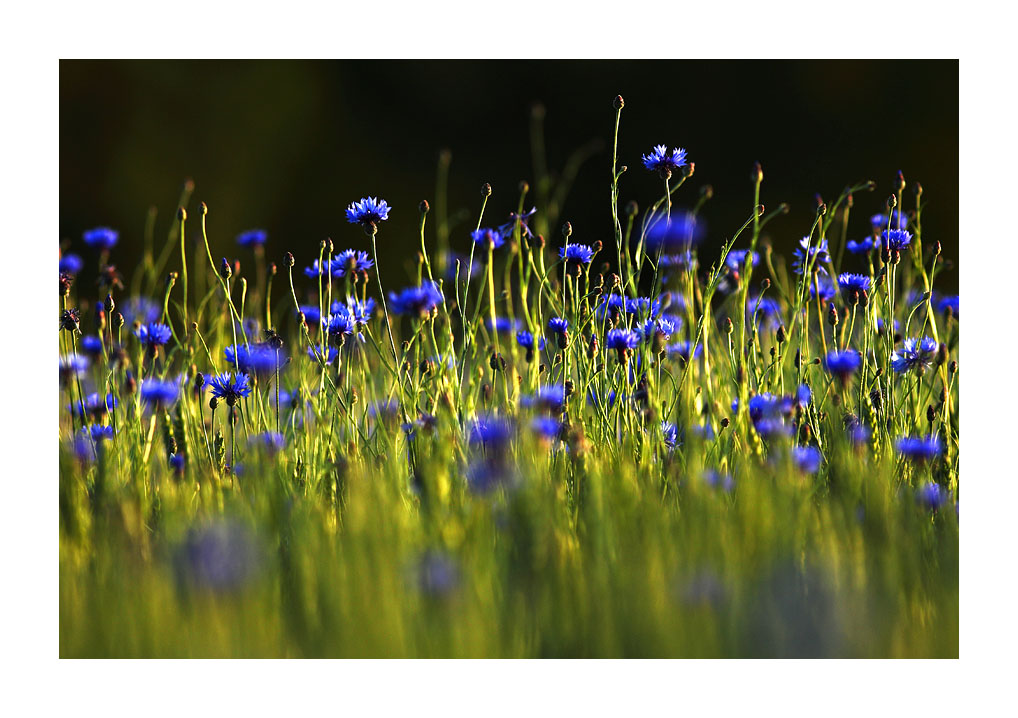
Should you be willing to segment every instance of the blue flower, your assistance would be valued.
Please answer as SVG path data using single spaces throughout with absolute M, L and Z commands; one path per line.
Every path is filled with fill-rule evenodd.
M 456 562 L 444 554 L 436 551 L 429 551 L 424 553 L 418 561 L 415 570 L 417 588 L 423 593 L 435 597 L 441 597 L 449 594 L 459 585 L 460 575 Z
M 330 342 L 334 344 L 339 345 L 345 341 L 345 337 L 353 334 L 356 327 L 352 317 L 344 312 L 340 312 L 329 317 L 327 329 Z
M 871 280 L 869 276 L 860 274 L 846 273 L 841 273 L 838 278 L 838 283 L 845 297 L 852 300 L 855 295 L 861 296 L 863 292 L 870 292 Z
M 420 287 L 411 287 L 403 290 L 398 294 L 389 292 L 389 300 L 392 304 L 394 313 L 401 314 L 415 315 L 421 318 L 425 318 L 440 304 L 444 301 L 442 294 L 437 284 L 429 280 L 425 280 Z
M 883 231 L 882 236 L 882 246 L 891 251 L 900 251 L 909 247 L 912 240 L 912 234 L 905 230 L 892 229 Z
M 313 327 L 320 325 L 321 315 L 321 311 L 319 305 L 299 305 L 298 312 L 304 314 L 306 324 Z
M 793 254 L 795 258 L 793 265 L 795 272 L 801 274 L 804 268 L 804 261 L 811 270 L 823 274 L 827 273 L 822 263 L 829 261 L 828 243 L 825 237 L 817 242 L 811 241 L 811 237 L 807 236 L 802 238 Z
M 620 361 L 624 360 L 630 351 L 638 347 L 640 343 L 640 337 L 635 331 L 622 328 L 610 329 L 606 337 L 606 347 L 617 352 Z
M 390 209 L 385 200 L 378 200 L 372 197 L 366 197 L 357 202 L 352 202 L 346 210 L 347 222 L 354 224 L 359 224 L 367 229 L 376 227 L 379 222 L 387 220 Z
M 817 296 L 817 287 L 819 284 L 819 296 L 822 301 L 827 302 L 831 301 L 835 296 L 837 289 L 834 283 L 828 277 L 818 275 L 816 281 L 810 283 L 810 297 L 814 300 Z
M 373 267 L 374 263 L 367 252 L 347 249 L 337 255 L 332 262 L 332 272 L 334 277 L 343 277 L 347 273 L 365 272 Z
M 80 256 L 73 254 L 62 255 L 59 261 L 59 272 L 64 274 L 75 275 L 79 273 L 83 267 L 83 261 Z
M 540 416 L 534 418 L 531 423 L 531 427 L 536 434 L 545 440 L 550 441 L 560 438 L 563 430 L 563 423 L 558 419 L 551 416 Z
M 267 239 L 267 234 L 266 230 L 260 229 L 252 229 L 243 232 L 237 235 L 236 240 L 237 244 L 243 247 L 261 246 L 265 244 Z
M 228 345 L 224 350 L 224 357 L 227 362 L 235 367 L 240 371 L 246 373 L 267 373 L 275 371 L 276 367 L 281 368 L 288 362 L 284 352 L 276 350 L 266 344 L 251 344 L 250 346 L 240 345 Z
M 89 433 L 92 441 L 98 443 L 107 440 L 112 440 L 114 437 L 114 431 L 112 426 L 94 424 L 89 427 Z
M 466 468 L 465 475 L 469 488 L 475 493 L 483 495 L 488 494 L 502 486 L 510 487 L 513 483 L 513 478 L 503 462 L 489 457 L 472 463 Z
M 83 239 L 88 246 L 94 249 L 105 250 L 109 250 L 118 243 L 119 233 L 111 228 L 105 227 L 99 227 L 83 232 Z
M 230 406 L 234 406 L 238 399 L 251 395 L 252 389 L 248 375 L 244 373 L 231 374 L 226 371 L 210 378 L 208 382 L 213 396 L 224 400 Z
M 747 248 L 742 250 L 732 250 L 726 255 L 725 264 L 732 272 L 738 272 L 742 270 L 746 263 L 746 257 L 751 254 L 752 258 L 752 266 L 757 267 L 759 260 L 759 256 L 757 252 L 752 252 Z
M 853 240 L 848 240 L 846 244 L 846 248 L 852 255 L 865 254 L 873 250 L 877 245 L 876 240 L 872 237 L 867 237 L 859 241 Z
M 505 237 L 498 230 L 489 228 L 480 228 L 471 232 L 472 241 L 486 250 L 489 246 L 495 249 L 502 247 L 505 241 Z
M 119 404 L 116 398 L 112 393 L 108 393 L 104 396 L 97 393 L 92 393 L 87 395 L 83 405 L 80 400 L 75 408 L 74 404 L 70 407 L 74 412 L 76 416 L 80 416 L 89 415 L 97 418 L 106 414 L 109 408 L 114 408 Z
M 955 319 L 959 317 L 959 296 L 957 295 L 943 297 L 938 303 L 937 306 L 940 312 L 945 313 L 950 308 Z
M 935 435 L 914 437 L 902 437 L 898 439 L 895 446 L 898 452 L 907 459 L 920 463 L 936 459 L 943 452 L 943 445 L 939 436 Z
M 531 332 L 524 330 L 517 333 L 516 338 L 519 345 L 523 348 L 529 351 L 538 350 L 543 350 L 546 345 L 544 337 L 539 337 L 535 338 Z
M 747 303 L 747 312 L 751 314 L 751 324 L 755 326 L 758 330 L 776 328 L 782 323 L 783 319 L 781 306 L 777 301 L 769 297 L 750 297 Z
M 859 369 L 861 363 L 861 359 L 858 353 L 854 350 L 839 351 L 835 350 L 828 353 L 825 359 L 825 363 L 828 370 L 831 374 L 845 380 L 847 379 Z
M 311 279 L 317 279 L 320 275 L 325 276 L 331 273 L 335 276 L 336 269 L 329 260 L 324 260 L 320 261 L 316 259 L 313 262 L 311 266 L 304 269 L 304 275 Z
M 570 266 L 576 266 L 589 264 L 592 260 L 595 253 L 593 248 L 587 245 L 581 244 L 569 244 L 559 249 L 560 258 Z
M 164 345 L 171 338 L 172 334 L 170 327 L 160 323 L 151 323 L 140 325 L 135 331 L 135 335 L 141 343 L 151 348 Z
M 179 387 L 177 383 L 173 381 L 166 381 L 150 378 L 143 381 L 140 388 L 140 397 L 147 403 L 155 407 L 161 407 L 165 405 L 172 404 L 177 399 L 179 391 Z
M 319 356 L 323 359 L 326 365 L 331 365 L 334 360 L 338 357 L 339 351 L 336 346 L 328 346 L 327 351 L 323 354 L 320 347 L 317 346 L 313 347 L 309 346 L 307 350 L 307 355 L 317 363 Z
M 926 335 L 926 337 L 905 339 L 902 349 L 892 352 L 891 361 L 893 370 L 898 373 L 903 373 L 914 370 L 923 371 L 931 365 L 938 348 L 938 343 Z
M 821 465 L 822 457 L 818 449 L 814 447 L 794 447 L 792 450 L 792 458 L 798 470 L 804 473 L 813 474 L 819 471 Z
M 548 328 L 554 335 L 565 335 L 569 327 L 569 323 L 567 319 L 559 317 L 552 317 L 548 323 Z
M 513 435 L 513 426 L 509 420 L 493 415 L 483 415 L 475 418 L 471 424 L 469 434 L 469 443 L 475 446 L 480 445 L 489 451 L 498 451 L 506 448 Z
M 670 177 L 673 172 L 686 166 L 687 151 L 682 148 L 674 148 L 670 153 L 665 145 L 656 145 L 650 153 L 642 156 L 643 165 L 649 170 L 658 172 L 661 177 L 666 178 Z
M 510 212 L 510 221 L 498 227 L 498 232 L 507 240 L 515 230 L 517 219 L 519 220 L 520 230 L 523 237 L 528 237 L 532 236 L 528 223 L 529 219 L 537 212 L 536 207 L 532 207 L 530 211 L 524 213 L 518 216 L 515 212 Z
M 681 270 L 686 269 L 695 270 L 697 263 L 696 258 L 691 251 L 687 250 L 676 254 L 663 254 L 660 258 L 659 265 L 662 269 L 669 268 Z
M 889 219 L 888 213 L 878 213 L 871 216 L 870 220 L 873 229 L 882 231 L 888 229 Z M 908 223 L 908 217 L 896 209 L 890 213 L 890 227 L 897 228 L 900 224 L 903 229 L 907 227 Z
M 243 525 L 232 521 L 221 521 L 208 526 L 191 530 L 181 550 L 178 565 L 183 577 L 197 587 L 215 592 L 232 592 L 242 587 L 254 578 L 258 570 L 259 552 L 252 535 Z
M 162 314 L 162 307 L 147 297 L 140 296 L 128 299 L 120 308 L 121 313 L 127 325 L 132 325 L 136 320 L 143 324 L 150 323 L 157 321 Z
M 500 333 L 507 333 L 515 331 L 519 329 L 521 325 L 519 320 L 514 320 L 504 317 L 495 317 L 493 325 L 491 317 L 485 318 L 485 325 L 489 331 L 494 330 Z
M 669 449 L 673 449 L 680 445 L 679 432 L 676 424 L 666 421 L 662 421 L 660 425 L 664 443 Z
M 916 499 L 923 507 L 932 510 L 937 510 L 947 501 L 947 494 L 939 485 L 934 482 L 926 482 L 916 491 Z
M 396 417 L 400 410 L 400 403 L 395 399 L 380 399 L 369 404 L 367 412 L 368 416 L 373 419 L 383 419 Z
M 561 413 L 565 400 L 565 390 L 563 385 L 547 385 L 539 387 L 534 396 L 526 396 L 522 398 L 521 403 L 527 407 L 533 407 L 556 413 Z
M 654 252 L 660 251 L 670 253 L 689 251 L 690 246 L 697 244 L 702 240 L 706 232 L 706 224 L 690 211 L 673 211 L 670 221 L 662 217 L 647 229 L 645 243 L 648 250 Z
M 87 372 L 90 365 L 90 361 L 87 356 L 79 355 L 67 355 L 60 358 L 59 365 L 60 376 L 73 378 L 74 375 L 81 375 Z
M 173 469 L 175 473 L 182 474 L 186 465 L 185 457 L 181 454 L 175 453 L 168 456 L 168 463 L 171 469 Z
M 103 345 L 102 341 L 98 336 L 92 335 L 84 335 L 81 340 L 81 344 L 82 350 L 86 353 L 95 356 L 102 354 Z

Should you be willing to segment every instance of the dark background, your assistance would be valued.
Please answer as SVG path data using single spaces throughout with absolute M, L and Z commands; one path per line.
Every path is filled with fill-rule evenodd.
M 924 237 L 942 242 L 946 258 L 958 255 L 958 62 L 949 61 L 598 61 L 62 61 L 60 67 L 60 241 L 85 256 L 81 232 L 96 225 L 111 225 L 122 233 L 113 261 L 128 270 L 138 262 L 147 208 L 158 206 L 157 243 L 165 236 L 185 177 L 197 185 L 190 210 L 207 201 L 214 254 L 245 257 L 232 241 L 239 231 L 257 226 L 269 230 L 268 259 L 280 261 L 285 250 L 294 252 L 299 268 L 317 257 L 319 241 L 332 236 L 338 248 L 368 248 L 367 237 L 343 218 L 345 205 L 365 195 L 383 196 L 394 209 L 378 238 L 389 285 L 403 282 L 417 246 L 417 204 L 426 197 L 434 207 L 437 157 L 442 147 L 451 150 L 449 213 L 470 212 L 452 231 L 452 247 L 466 247 L 480 201 L 479 186 L 487 180 L 494 188 L 485 224 L 502 223 L 517 205 L 519 180 L 534 180 L 530 143 L 531 106 L 538 101 L 546 108 L 545 139 L 550 169 L 559 172 L 574 149 L 598 139 L 602 150 L 584 164 L 560 215 L 574 224 L 574 241 L 612 243 L 609 185 L 615 94 L 625 96 L 618 160 L 631 168 L 621 181 L 621 201 L 636 199 L 643 208 L 661 195 L 661 180 L 641 167 L 640 156 L 659 143 L 686 148 L 697 172 L 676 197 L 677 205 L 692 204 L 700 187 L 710 182 L 716 193 L 704 211 L 714 245 L 737 229 L 752 211 L 751 166 L 758 159 L 765 169 L 762 201 L 771 208 L 788 201 L 793 211 L 767 227 L 779 252 L 810 230 L 817 192 L 831 202 L 846 185 L 873 178 L 877 191 L 856 196 L 851 236 L 866 234 L 869 215 L 882 210 L 899 168 L 910 184 L 919 179 L 924 186 Z M 955 272 L 944 277 L 944 289 L 957 284 Z

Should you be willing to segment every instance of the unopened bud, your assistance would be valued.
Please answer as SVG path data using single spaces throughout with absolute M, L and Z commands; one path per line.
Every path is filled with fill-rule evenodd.
M 618 111 L 624 107 L 624 100 L 621 95 L 617 95 L 613 102 L 613 108 Z

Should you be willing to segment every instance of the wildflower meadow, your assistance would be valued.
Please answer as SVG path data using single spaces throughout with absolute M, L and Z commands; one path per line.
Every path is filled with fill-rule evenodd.
M 442 171 L 416 206 L 389 205 L 385 181 L 366 184 L 359 196 L 337 198 L 332 238 L 279 238 L 260 228 L 223 226 L 199 185 L 185 183 L 177 206 L 140 216 L 138 228 L 84 227 L 60 247 L 59 279 L 59 653 L 68 657 L 957 657 L 959 641 L 959 305 L 955 258 L 945 256 L 938 240 L 946 230 L 923 222 L 929 197 L 906 167 L 894 177 L 822 177 L 825 192 L 792 236 L 772 236 L 770 222 L 790 213 L 786 198 L 770 195 L 763 166 L 746 157 L 740 214 L 704 218 L 715 191 L 697 178 L 697 150 L 662 122 L 661 145 L 636 148 L 625 142 L 626 114 L 644 110 L 604 98 L 605 150 L 581 169 L 601 179 L 604 226 L 573 226 L 560 210 L 570 175 L 540 172 L 512 187 L 481 183 L 467 221 L 451 222 Z M 389 216 L 417 217 L 416 257 L 393 252 Z M 132 267 L 117 260 L 126 244 L 142 258 Z M 654 193 L 638 191 L 633 176 L 653 179 Z

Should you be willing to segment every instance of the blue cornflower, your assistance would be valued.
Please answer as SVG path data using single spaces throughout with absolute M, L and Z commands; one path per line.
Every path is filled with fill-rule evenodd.
M 565 335 L 567 332 L 569 327 L 569 323 L 567 319 L 559 317 L 552 317 L 548 323 L 548 328 L 554 335 Z
M 162 313 L 162 307 L 152 300 L 143 296 L 129 298 L 119 309 L 127 325 L 132 325 L 136 320 L 143 324 L 155 322 L 159 319 Z
M 846 249 L 852 254 L 864 254 L 873 250 L 877 245 L 876 240 L 872 237 L 867 237 L 859 241 L 853 240 L 848 240 L 846 244 Z
M 382 419 L 393 418 L 400 412 L 400 403 L 395 399 L 381 399 L 373 402 L 368 406 L 367 413 L 370 418 L 375 419 Z
M 692 348 L 692 342 L 686 340 L 669 345 L 666 349 L 667 354 L 680 357 L 683 361 L 688 363 L 690 360 L 690 352 Z M 702 353 L 702 346 L 698 343 L 692 351 L 692 358 L 695 359 L 700 357 Z
M 168 457 L 168 463 L 170 467 L 176 474 L 181 475 L 183 474 L 185 468 L 186 462 L 184 455 L 175 452 Z
M 528 237 L 533 236 L 528 225 L 529 220 L 537 211 L 535 206 L 531 210 L 520 215 L 514 212 L 510 212 L 510 221 L 498 227 L 498 232 L 506 239 L 510 238 L 515 230 L 517 219 L 519 220 L 520 230 L 523 237 Z
M 921 338 L 913 338 L 905 339 L 902 349 L 893 352 L 891 358 L 892 367 L 895 372 L 902 373 L 914 370 L 923 371 L 931 365 L 938 348 L 938 343 L 927 335 Z
M 177 383 L 173 381 L 167 381 L 151 378 L 143 381 L 140 388 L 140 397 L 147 403 L 155 407 L 159 407 L 173 403 L 177 399 L 179 391 L 179 387 Z
M 491 317 L 485 318 L 485 325 L 489 331 L 493 330 L 502 333 L 507 333 L 517 331 L 521 325 L 519 320 L 512 320 L 508 318 L 495 316 L 493 325 Z
M 359 224 L 367 230 L 375 230 L 379 222 L 387 220 L 390 209 L 385 200 L 381 200 L 371 197 L 366 197 L 357 202 L 352 202 L 346 210 L 347 222 L 354 224 Z
M 261 246 L 265 244 L 267 239 L 267 231 L 262 229 L 251 229 L 243 232 L 237 235 L 236 240 L 237 244 L 243 247 L 248 247 Z
M 884 213 L 878 213 L 871 216 L 870 220 L 873 229 L 882 231 L 888 229 L 888 214 Z M 902 229 L 906 228 L 908 224 L 908 217 L 896 209 L 890 213 L 890 226 L 895 229 L 900 225 Z
M 560 438 L 563 430 L 563 423 L 558 419 L 551 416 L 540 416 L 533 419 L 531 423 L 531 427 L 536 434 L 545 440 L 550 441 Z
M 642 316 L 657 317 L 661 310 L 661 298 L 653 301 L 648 297 L 638 297 L 634 298 L 627 298 L 624 303 L 626 313 Z
M 725 264 L 732 272 L 738 272 L 742 270 L 746 263 L 746 256 L 751 255 L 752 266 L 756 267 L 759 261 L 759 254 L 748 249 L 741 250 L 732 250 L 726 255 Z
M 305 267 L 304 272 L 305 276 L 311 279 L 317 279 L 321 275 L 323 277 L 331 273 L 335 276 L 336 269 L 329 260 L 322 260 L 321 262 L 317 259 L 315 259 L 310 267 Z
M 769 297 L 761 297 L 750 297 L 747 303 L 747 312 L 751 312 L 751 322 L 758 330 L 776 328 L 782 323 L 783 319 L 781 306 L 777 301 Z
M 924 437 L 900 437 L 896 443 L 896 449 L 903 457 L 919 463 L 936 459 L 943 452 L 943 443 L 938 435 L 929 435 Z
M 819 296 L 822 301 L 827 302 L 831 301 L 837 292 L 837 288 L 833 281 L 827 277 L 818 275 L 816 281 L 810 283 L 810 295 L 813 300 L 817 297 L 817 290 L 819 285 Z
M 923 507 L 932 510 L 937 510 L 947 501 L 947 493 L 935 482 L 926 482 L 916 491 L 916 499 Z
M 494 249 L 502 247 L 505 241 L 505 237 L 498 230 L 490 228 L 480 228 L 471 232 L 472 241 L 486 250 L 489 246 Z
M 844 381 L 857 371 L 861 364 L 861 359 L 859 353 L 854 350 L 849 349 L 844 351 L 832 351 L 828 353 L 825 359 L 825 363 L 828 370 L 831 374 L 838 377 Z
M 64 274 L 73 275 L 71 276 L 78 274 L 83 269 L 83 261 L 80 256 L 73 254 L 67 254 L 60 257 L 59 264 L 59 272 Z
M 560 258 L 564 260 L 567 266 L 574 267 L 589 264 L 593 259 L 595 252 L 593 248 L 584 244 L 569 244 L 559 249 Z
M 338 346 L 345 342 L 345 337 L 353 334 L 356 328 L 355 324 L 351 316 L 343 312 L 329 316 L 327 329 L 330 342 Z
M 959 318 L 959 295 L 945 296 L 937 303 L 938 310 L 945 314 L 948 309 L 951 309 L 952 313 L 955 318 Z
M 691 212 L 679 210 L 673 212 L 670 221 L 663 218 L 657 221 L 646 230 L 645 243 L 648 251 L 655 252 L 660 251 L 670 253 L 688 251 L 691 246 L 701 242 L 707 229 L 704 222 Z
M 792 265 L 795 272 L 801 274 L 804 268 L 804 262 L 812 271 L 824 274 L 828 273 L 821 263 L 829 261 L 828 243 L 825 237 L 817 242 L 812 242 L 811 237 L 807 236 L 802 238 L 793 254 L 795 260 Z
M 469 443 L 475 446 L 482 445 L 487 451 L 498 451 L 506 448 L 513 435 L 513 426 L 511 422 L 504 418 L 492 415 L 482 415 L 477 417 L 471 422 L 469 434 Z
M 365 272 L 373 267 L 374 263 L 367 252 L 350 249 L 347 249 L 337 255 L 332 262 L 332 272 L 334 277 L 342 277 L 347 273 Z
M 595 310 L 595 315 L 599 321 L 604 321 L 606 317 L 616 318 L 622 313 L 626 311 L 626 299 L 621 294 L 611 293 L 602 298 L 601 302 L 597 306 Z
M 622 328 L 616 328 L 610 330 L 607 334 L 605 342 L 607 349 L 614 349 L 617 353 L 619 361 L 624 361 L 632 350 L 638 347 L 640 342 L 640 336 L 635 331 Z
M 81 375 L 87 372 L 90 365 L 90 361 L 87 356 L 80 355 L 66 355 L 61 357 L 59 361 L 59 372 L 62 377 L 69 377 L 73 378 L 74 375 Z
M 389 293 L 389 300 L 392 304 L 394 314 L 402 314 L 415 315 L 421 318 L 425 318 L 440 304 L 444 301 L 442 294 L 437 284 L 429 280 L 425 280 L 421 286 L 407 288 L 401 291 L 398 295 L 392 292 Z
M 78 417 L 87 414 L 97 418 L 106 414 L 109 408 L 114 408 L 119 405 L 116 398 L 112 393 L 108 393 L 104 396 L 94 392 L 86 396 L 84 403 L 78 401 L 75 413 Z M 71 406 L 73 411 L 75 406 Z
M 184 576 L 197 587 L 216 592 L 231 592 L 241 588 L 256 576 L 261 558 L 259 549 L 251 532 L 243 525 L 234 521 L 224 520 L 204 527 L 191 529 L 181 550 L 179 564 Z M 241 468 L 235 465 L 234 472 Z
M 868 427 L 857 420 L 852 422 L 846 427 L 849 439 L 855 444 L 863 444 L 870 440 L 872 433 Z
M 94 249 L 105 250 L 109 250 L 118 243 L 119 233 L 111 228 L 105 227 L 99 227 L 83 232 L 83 239 L 88 246 Z
M 331 311 L 332 315 L 341 314 L 348 316 L 355 328 L 360 328 L 369 323 L 374 314 L 376 303 L 374 299 L 369 297 L 362 302 L 354 297 L 348 296 L 344 302 L 334 301 L 331 307 Z
M 905 230 L 892 229 L 883 231 L 882 236 L 882 246 L 889 251 L 900 251 L 909 247 L 912 240 L 912 234 Z
M 664 317 L 656 319 L 648 319 L 641 324 L 637 326 L 636 331 L 641 335 L 644 342 L 650 342 L 658 338 L 662 341 L 667 341 L 676 330 L 675 324 L 669 319 Z
M 792 450 L 792 457 L 795 464 L 799 471 L 806 473 L 813 474 L 819 471 L 822 460 L 822 456 L 818 449 L 814 447 L 794 447 Z
M 565 390 L 563 385 L 546 385 L 538 388 L 533 396 L 524 396 L 521 403 L 525 406 L 537 408 L 556 413 L 560 413 L 563 408 L 565 400 Z
M 103 345 L 102 341 L 98 336 L 92 335 L 84 335 L 81 340 L 81 346 L 83 351 L 88 354 L 95 356 L 97 356 L 102 353 Z
M 847 299 L 851 300 L 856 296 L 861 297 L 862 293 L 870 291 L 871 283 L 871 278 L 866 275 L 850 273 L 841 273 L 838 278 L 838 283 L 844 295 Z
M 238 399 L 248 397 L 252 391 L 250 380 L 247 374 L 243 373 L 230 374 L 229 372 L 224 372 L 210 378 L 208 382 L 213 396 L 224 400 L 228 406 L 234 406 Z
M 224 357 L 228 364 L 234 365 L 239 371 L 246 373 L 264 373 L 273 372 L 277 367 L 281 368 L 285 365 L 287 360 L 284 352 L 276 350 L 266 344 L 252 344 L 248 346 L 240 345 L 235 346 L 229 344 L 224 350 Z
M 160 323 L 150 323 L 141 325 L 135 330 L 135 335 L 141 343 L 153 349 L 158 346 L 164 345 L 171 338 L 172 334 L 170 327 Z
M 326 351 L 323 355 L 321 348 L 317 346 L 313 347 L 309 346 L 307 350 L 308 356 L 317 363 L 320 356 L 323 359 L 326 365 L 331 365 L 334 360 L 338 357 L 339 351 L 337 347 L 329 345 Z
M 687 165 L 687 151 L 682 148 L 674 148 L 670 153 L 666 145 L 656 145 L 650 153 L 642 156 L 643 165 L 649 170 L 658 172 L 662 178 L 669 178 L 675 170 L 679 170 Z
M 660 425 L 664 443 L 669 449 L 673 449 L 680 445 L 679 432 L 677 425 L 667 421 L 662 421 Z
M 112 440 L 114 437 L 114 431 L 112 426 L 94 424 L 89 427 L 89 433 L 92 441 L 98 443 L 107 440 Z
M 306 324 L 311 327 L 319 326 L 321 318 L 321 311 L 319 305 L 299 305 L 298 312 L 304 314 Z
M 538 350 L 543 350 L 546 344 L 545 339 L 542 337 L 535 338 L 531 332 L 524 330 L 517 333 L 516 338 L 519 345 L 523 348 L 529 351 Z
M 687 250 L 679 253 L 671 254 L 664 254 L 660 257 L 659 266 L 663 269 L 667 268 L 678 269 L 687 269 L 694 270 L 697 266 L 696 258 L 691 251 Z

